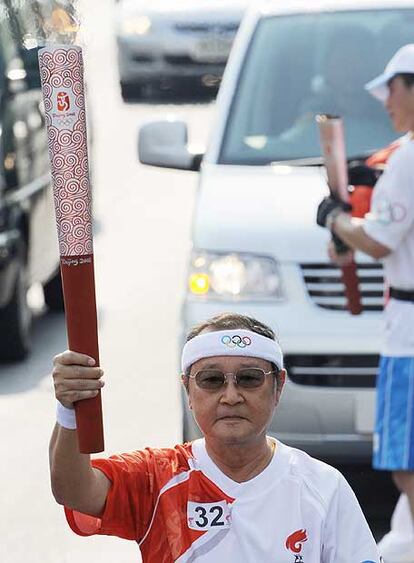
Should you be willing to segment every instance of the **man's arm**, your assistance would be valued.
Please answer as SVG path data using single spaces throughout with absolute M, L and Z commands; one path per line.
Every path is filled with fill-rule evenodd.
M 49 452 L 51 481 L 52 491 L 57 502 L 82 513 L 98 516 L 102 514 L 111 482 L 101 471 L 92 467 L 89 455 L 79 453 L 76 430 L 70 430 L 56 424 L 51 437 Z M 56 398 L 67 408 L 72 408 L 75 401 L 93 397 L 103 385 L 101 378 L 104 372 L 99 368 L 91 367 L 90 358 L 85 355 L 68 351 L 55 357 L 53 375 Z
M 361 251 L 376 259 L 380 259 L 388 255 L 391 251 L 391 249 L 375 240 L 365 233 L 363 226 L 363 219 L 353 218 L 348 213 L 338 213 L 330 225 L 331 230 L 337 235 L 352 249 Z

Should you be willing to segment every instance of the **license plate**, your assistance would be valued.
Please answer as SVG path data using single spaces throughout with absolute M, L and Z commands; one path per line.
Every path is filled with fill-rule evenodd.
M 195 46 L 193 52 L 193 58 L 200 62 L 225 62 L 227 59 L 231 48 L 232 40 L 218 37 L 216 38 L 201 39 Z
M 359 393 L 356 400 L 356 408 L 355 427 L 357 432 L 363 434 L 368 434 L 372 433 L 374 429 L 375 413 L 375 393 L 371 392 L 365 392 L 363 393 Z

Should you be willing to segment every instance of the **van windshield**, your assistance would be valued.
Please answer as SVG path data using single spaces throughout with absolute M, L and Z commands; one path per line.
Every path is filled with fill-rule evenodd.
M 387 62 L 400 46 L 414 42 L 414 10 L 390 10 L 340 12 L 264 17 L 259 23 L 246 56 L 233 101 L 219 159 L 219 163 L 260 165 L 280 161 L 320 157 L 319 135 L 315 121 L 315 114 L 324 113 L 343 116 L 344 120 L 348 157 L 359 157 L 370 154 L 396 138 L 387 114 L 382 105 L 364 90 L 364 84 L 382 72 Z

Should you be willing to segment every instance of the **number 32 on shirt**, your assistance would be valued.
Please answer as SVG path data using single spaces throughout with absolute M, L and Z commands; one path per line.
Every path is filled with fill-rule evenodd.
M 223 500 L 211 503 L 199 503 L 189 501 L 187 505 L 187 520 L 189 528 L 197 531 L 225 529 L 230 527 L 231 523 L 231 519 L 230 508 L 227 502 Z

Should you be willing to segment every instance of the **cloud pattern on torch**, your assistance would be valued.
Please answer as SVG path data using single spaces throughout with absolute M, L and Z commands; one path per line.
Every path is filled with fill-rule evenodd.
M 49 151 L 54 192 L 55 208 L 59 242 L 60 256 L 81 256 L 93 253 L 91 202 L 91 195 L 87 146 L 87 137 L 83 73 L 83 60 L 81 48 L 76 46 L 58 46 L 43 48 L 39 53 L 39 60 L 48 137 Z

